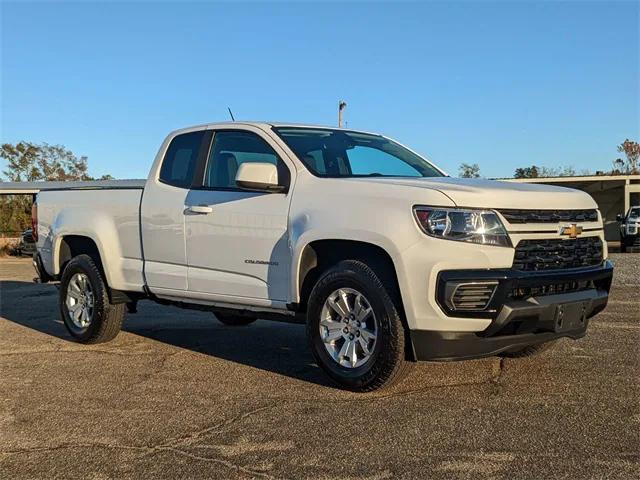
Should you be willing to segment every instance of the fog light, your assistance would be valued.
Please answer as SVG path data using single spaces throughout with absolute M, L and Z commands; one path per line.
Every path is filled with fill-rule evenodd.
M 449 309 L 453 311 L 483 311 L 487 309 L 495 292 L 498 282 L 494 281 L 460 282 L 458 281 L 446 282 L 445 291 L 445 301 Z

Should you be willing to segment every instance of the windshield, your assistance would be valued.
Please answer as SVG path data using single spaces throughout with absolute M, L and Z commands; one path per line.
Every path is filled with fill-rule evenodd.
M 392 177 L 440 177 L 445 176 L 438 169 L 416 154 L 383 136 L 339 130 L 295 127 L 277 127 L 275 131 L 314 175 L 322 177 L 362 177 L 369 176 Z
M 631 209 L 629 213 L 629 219 L 635 219 L 639 217 L 640 217 L 640 207 L 635 207 Z

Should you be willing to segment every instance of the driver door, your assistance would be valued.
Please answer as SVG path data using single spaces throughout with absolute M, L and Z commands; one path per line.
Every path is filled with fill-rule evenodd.
M 259 300 L 261 304 L 288 301 L 291 257 L 288 233 L 288 213 L 291 196 L 288 190 L 283 193 L 267 193 L 242 190 L 236 185 L 235 176 L 239 166 L 245 162 L 267 162 L 275 164 L 278 169 L 279 183 L 290 183 L 290 170 L 276 151 L 277 146 L 273 145 L 255 130 L 215 130 L 204 174 L 202 187 L 190 190 L 185 203 L 187 208 L 196 207 L 197 212 L 185 216 L 187 262 L 188 266 L 188 289 L 191 295 L 214 300 L 236 302 L 251 299 Z

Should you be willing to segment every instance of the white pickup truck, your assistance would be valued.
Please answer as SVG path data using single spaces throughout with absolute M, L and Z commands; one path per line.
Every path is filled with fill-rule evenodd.
M 624 252 L 635 247 L 640 247 L 640 206 L 633 206 L 627 211 L 626 215 L 617 215 L 617 221 L 620 222 L 620 229 L 621 251 Z
M 588 320 L 606 306 L 612 275 L 600 214 L 593 199 L 584 192 L 552 186 L 451 178 L 429 161 L 386 136 L 343 129 L 286 124 L 233 122 L 195 126 L 170 133 L 159 149 L 146 183 L 133 181 L 38 193 L 33 212 L 33 230 L 38 242 L 34 261 L 40 281 L 60 281 L 59 313 L 71 335 L 82 342 L 93 343 L 114 339 L 121 327 L 126 309 L 134 313 L 138 299 L 212 311 L 226 325 L 245 325 L 259 318 L 306 322 L 309 345 L 319 366 L 342 387 L 365 392 L 390 384 L 412 361 L 468 359 L 492 355 L 523 356 L 535 353 L 560 337 L 579 338 L 586 334 Z

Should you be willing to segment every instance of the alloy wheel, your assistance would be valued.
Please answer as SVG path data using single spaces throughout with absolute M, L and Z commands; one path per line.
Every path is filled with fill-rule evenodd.
M 378 329 L 377 321 L 370 303 L 363 294 L 354 289 L 348 288 L 340 288 L 331 293 L 324 302 L 319 325 L 320 335 L 326 350 L 335 362 L 344 367 L 352 369 L 364 365 L 371 357 L 374 351 L 377 339 Z
M 75 273 L 69 281 L 67 288 L 67 293 L 65 303 L 68 313 L 74 325 L 80 329 L 85 329 L 90 325 L 93 314 L 94 306 L 94 296 L 90 281 L 87 275 L 83 273 Z

